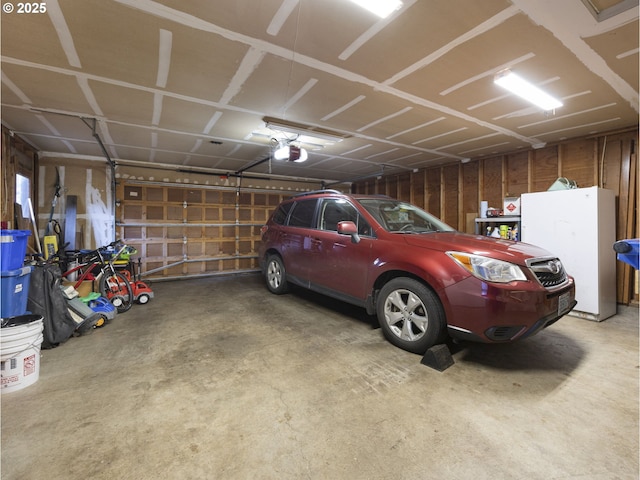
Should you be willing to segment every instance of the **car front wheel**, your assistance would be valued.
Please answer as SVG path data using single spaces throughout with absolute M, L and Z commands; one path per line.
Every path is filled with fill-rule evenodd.
M 284 264 L 282 258 L 278 255 L 272 255 L 267 258 L 265 273 L 265 277 L 268 289 L 275 294 L 285 294 L 288 290 L 288 286 Z
M 443 339 L 445 316 L 441 303 L 435 293 L 426 286 L 415 279 L 401 277 L 389 281 L 380 291 L 377 302 L 377 317 L 386 339 L 395 346 L 414 353 L 423 354 L 432 346 Z

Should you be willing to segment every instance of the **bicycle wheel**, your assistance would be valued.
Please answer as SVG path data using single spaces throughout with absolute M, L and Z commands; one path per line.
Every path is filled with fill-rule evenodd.
M 116 308 L 119 314 L 128 311 L 133 304 L 133 293 L 131 285 L 125 276 L 117 271 L 113 273 L 103 273 L 99 282 L 99 288 L 101 295 L 107 298 Z

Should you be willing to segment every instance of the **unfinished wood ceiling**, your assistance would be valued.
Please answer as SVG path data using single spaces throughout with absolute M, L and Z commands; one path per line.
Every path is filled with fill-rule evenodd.
M 346 181 L 534 148 L 566 139 L 638 125 L 638 2 L 625 0 L 405 0 L 401 9 L 384 21 L 346 0 L 46 0 L 46 13 L 18 13 L 26 4 L 15 3 L 11 14 L 5 4 L 2 16 L 2 123 L 48 156 L 105 160 L 101 140 L 109 157 L 117 163 L 172 166 L 176 168 Z M 322 147 L 306 144 L 310 159 L 303 163 L 271 160 L 274 138 L 284 134 L 280 128 L 265 131 L 265 116 L 338 133 L 344 139 Z M 565 105 L 554 112 L 544 112 L 503 91 L 492 82 L 496 73 L 508 67 L 559 98 Z

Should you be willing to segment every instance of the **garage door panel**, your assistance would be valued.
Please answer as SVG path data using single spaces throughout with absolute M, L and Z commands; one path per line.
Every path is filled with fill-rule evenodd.
M 189 206 L 186 211 L 187 213 L 187 221 L 192 222 L 198 222 L 202 221 L 203 217 L 203 209 L 202 207 L 194 206 Z
M 170 221 L 176 221 L 181 222 L 183 218 L 183 213 L 184 207 L 180 206 L 176 206 L 170 205 L 166 207 L 166 219 Z
M 163 257 L 164 255 L 164 244 L 158 243 L 146 243 L 145 246 L 147 257 Z M 153 267 L 156 268 L 158 267 Z
M 125 208 L 125 216 L 126 218 L 135 219 L 142 219 L 142 213 L 143 209 L 142 205 L 126 205 Z
M 204 221 L 207 222 L 215 222 L 220 220 L 220 211 L 218 207 L 212 208 L 206 207 L 204 210 Z
M 184 189 L 180 188 L 168 188 L 167 193 L 167 201 L 170 202 L 177 202 L 182 203 L 184 200 L 185 195 L 184 193 Z
M 126 238 L 131 239 L 141 239 L 142 237 L 142 227 L 128 227 L 124 228 L 124 234 Z M 129 240 L 127 243 L 131 243 Z
M 164 228 L 162 227 L 143 227 L 146 231 L 146 239 L 149 240 L 161 239 L 164 238 Z
M 184 227 L 167 227 L 165 237 L 171 239 L 182 239 L 184 236 Z
M 186 227 L 186 235 L 188 239 L 195 239 L 195 238 L 199 239 L 203 238 L 203 228 L 201 227 Z

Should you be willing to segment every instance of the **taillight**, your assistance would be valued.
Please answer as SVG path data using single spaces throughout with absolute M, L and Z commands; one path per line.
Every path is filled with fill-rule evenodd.
M 260 230 L 261 236 L 262 238 L 265 235 L 268 229 L 268 225 L 263 225 Z

